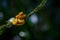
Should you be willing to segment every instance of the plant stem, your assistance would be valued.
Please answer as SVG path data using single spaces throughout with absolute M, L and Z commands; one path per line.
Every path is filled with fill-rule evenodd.
M 28 18 L 29 17 L 33 14 L 35 13 L 39 10 L 46 4 L 47 0 L 42 0 L 42 1 L 33 11 L 28 14 Z

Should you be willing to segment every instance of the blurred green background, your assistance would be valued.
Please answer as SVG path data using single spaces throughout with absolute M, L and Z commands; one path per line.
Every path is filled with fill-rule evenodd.
M 60 1 L 58 0 L 47 0 L 47 2 L 43 8 L 31 16 L 32 17 L 27 18 L 25 25 L 19 27 L 17 26 L 10 25 L 7 29 L 3 29 L 4 31 L 2 35 L 0 36 L 0 40 L 59 40 L 60 38 Z M 41 3 L 42 0 L 0 0 L 0 25 L 6 24 L 6 21 L 18 14 L 18 13 L 22 11 L 23 12 L 28 15 L 35 7 L 36 9 L 37 4 L 38 6 L 40 2 Z

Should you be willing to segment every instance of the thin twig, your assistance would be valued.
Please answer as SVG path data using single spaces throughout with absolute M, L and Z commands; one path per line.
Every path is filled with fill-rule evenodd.
M 3 24 L 5 25 L 0 26 L 0 30 L 4 28 L 5 27 L 6 28 L 12 23 L 8 22 L 6 23 L 8 24 Z
M 43 0 L 33 11 L 28 14 L 28 18 L 29 17 L 33 14 L 35 13 L 39 10 L 46 4 L 47 0 Z

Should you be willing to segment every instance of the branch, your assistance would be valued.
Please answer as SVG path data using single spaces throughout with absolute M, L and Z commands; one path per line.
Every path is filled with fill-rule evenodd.
M 29 17 L 35 13 L 39 10 L 41 10 L 44 5 L 46 4 L 47 0 L 43 0 L 33 11 L 29 13 L 28 17 Z

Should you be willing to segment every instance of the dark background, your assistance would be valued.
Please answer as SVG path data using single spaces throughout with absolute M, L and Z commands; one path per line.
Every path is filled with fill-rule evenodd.
M 28 19 L 25 24 L 25 25 L 19 27 L 11 25 L 12 26 L 6 29 L 5 30 L 1 36 L 0 35 L 0 40 L 13 40 L 14 39 L 14 40 L 18 39 L 17 40 L 21 39 L 19 40 L 59 40 L 60 38 L 60 0 L 47 0 L 47 2 L 44 7 L 35 14 L 38 18 L 38 22 L 36 23 L 32 23 L 32 21 L 30 21 L 29 17 Z M 22 11 L 26 14 L 30 13 L 38 4 L 39 6 L 39 3 L 43 0 L 0 0 L 0 25 L 6 24 L 6 21 L 18 14 L 18 13 Z M 19 34 L 20 31 L 25 31 L 26 33 L 26 30 L 29 35 L 28 37 L 20 37 Z M 17 39 L 15 39 L 13 38 L 15 37 L 15 38 Z M 33 15 L 34 15 L 34 14 L 33 13 Z M 2 15 L 3 15 L 3 16 L 2 17 Z M 34 18 L 35 18 L 35 17 L 34 16 Z M 19 37 L 16 37 L 17 36 Z

